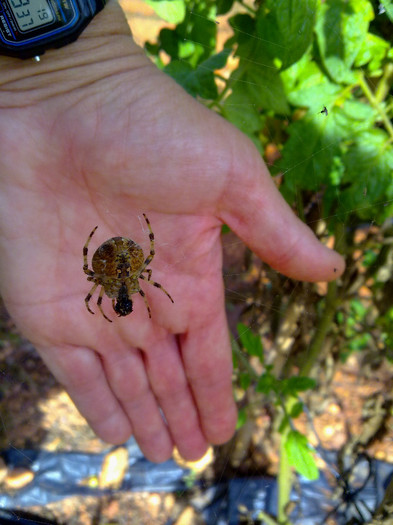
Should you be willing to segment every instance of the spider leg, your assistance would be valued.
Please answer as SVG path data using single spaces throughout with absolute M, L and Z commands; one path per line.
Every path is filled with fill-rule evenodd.
M 91 310 L 89 306 L 89 302 L 96 289 L 98 285 L 98 283 L 95 283 L 88 294 L 87 295 L 85 299 L 85 303 L 88 311 L 92 314 L 94 314 L 95 313 Z
M 141 288 L 139 291 L 139 293 L 142 297 L 145 303 L 147 310 L 148 310 L 149 318 L 151 318 L 151 312 L 150 307 L 146 298 L 145 294 Z
M 154 281 L 152 281 L 148 278 L 147 280 L 144 275 L 140 275 L 139 278 L 160 289 L 168 296 L 172 303 L 174 303 L 174 301 L 170 294 L 164 289 L 162 285 Z
M 146 280 L 150 281 L 151 280 L 152 270 L 153 269 L 145 269 L 142 271 L 148 273 L 148 279 Z
M 150 264 L 153 259 L 155 254 L 154 235 L 154 234 L 151 227 L 150 222 L 148 218 L 144 212 L 143 215 L 147 224 L 149 231 L 150 248 L 150 252 L 144 262 L 142 271 Z
M 102 287 L 97 301 L 97 305 L 100 311 L 103 316 L 107 321 L 112 322 L 112 320 L 107 317 L 104 312 L 101 305 L 103 297 L 105 291 L 104 287 Z
M 83 248 L 83 259 L 84 263 L 83 266 L 83 270 L 86 274 L 91 276 L 95 274 L 93 271 L 88 269 L 88 262 L 87 258 L 88 252 L 88 246 L 92 237 L 94 234 L 98 226 L 96 226 L 92 231 L 89 236 Z

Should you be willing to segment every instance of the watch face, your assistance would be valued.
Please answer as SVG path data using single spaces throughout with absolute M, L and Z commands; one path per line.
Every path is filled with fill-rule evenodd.
M 0 40 L 9 46 L 21 47 L 22 46 L 31 45 L 44 39 L 53 38 L 56 34 L 64 32 L 73 26 L 78 20 L 79 11 L 74 0 L 0 0 Z
M 55 20 L 55 17 L 48 0 L 9 0 L 9 6 L 17 26 L 20 32 L 26 32 L 51 23 Z

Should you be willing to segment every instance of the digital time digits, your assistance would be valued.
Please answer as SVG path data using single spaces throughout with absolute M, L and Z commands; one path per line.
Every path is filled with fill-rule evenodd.
M 9 0 L 11 9 L 13 13 L 20 31 L 28 31 L 52 22 L 55 19 L 49 3 L 47 0 Z

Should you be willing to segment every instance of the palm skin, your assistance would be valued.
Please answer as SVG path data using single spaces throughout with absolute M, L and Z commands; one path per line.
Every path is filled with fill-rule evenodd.
M 112 3 L 94 20 L 77 43 L 47 54 L 40 65 L 3 58 L 0 92 L 0 288 L 7 307 L 21 330 L 35 345 L 50 369 L 65 387 L 96 433 L 107 442 L 121 443 L 133 433 L 146 457 L 159 462 L 170 457 L 174 444 L 186 459 L 200 458 L 209 443 L 223 443 L 231 437 L 237 419 L 231 388 L 231 355 L 225 318 L 220 237 L 221 223 L 225 222 L 264 260 L 290 277 L 312 281 L 335 279 L 344 269 L 342 258 L 319 243 L 305 225 L 296 218 L 280 196 L 254 146 L 237 130 L 189 97 L 174 82 L 155 69 L 133 43 L 118 6 Z M 152 311 L 150 320 L 141 297 L 134 295 L 134 312 L 125 318 L 117 318 L 107 298 L 102 307 L 113 323 L 106 322 L 91 299 L 94 316 L 88 313 L 83 300 L 91 286 L 82 270 L 82 248 L 93 226 L 99 226 L 89 247 L 89 261 L 98 245 L 113 236 L 125 236 L 141 244 L 147 256 L 150 244 L 142 213 L 148 214 L 156 239 L 156 255 L 152 264 L 152 279 L 161 283 L 174 299 L 173 305 L 161 290 L 141 281 Z

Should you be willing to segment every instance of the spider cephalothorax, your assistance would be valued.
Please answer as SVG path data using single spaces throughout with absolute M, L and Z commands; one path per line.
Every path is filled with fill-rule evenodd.
M 141 247 L 130 239 L 122 237 L 114 237 L 104 242 L 95 252 L 92 259 L 92 271 L 88 267 L 88 245 L 97 228 L 96 226 L 89 236 L 83 249 L 83 270 L 88 276 L 87 280 L 95 283 L 84 300 L 89 313 L 94 313 L 89 306 L 89 302 L 97 287 L 102 286 L 97 302 L 98 307 L 105 319 L 112 322 L 104 313 L 101 305 L 104 293 L 111 299 L 113 308 L 118 316 L 127 316 L 133 311 L 133 303 L 130 297 L 133 293 L 138 293 L 143 297 L 150 319 L 151 311 L 144 293 L 139 284 L 139 278 L 160 289 L 174 302 L 169 293 L 158 283 L 151 280 L 152 270 L 147 268 L 155 255 L 154 244 L 154 236 L 147 216 L 143 214 L 149 229 L 150 251 L 149 255 L 145 258 Z

